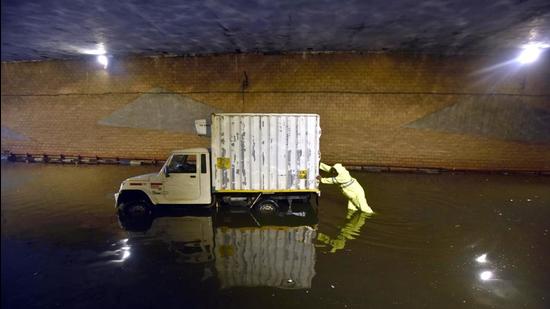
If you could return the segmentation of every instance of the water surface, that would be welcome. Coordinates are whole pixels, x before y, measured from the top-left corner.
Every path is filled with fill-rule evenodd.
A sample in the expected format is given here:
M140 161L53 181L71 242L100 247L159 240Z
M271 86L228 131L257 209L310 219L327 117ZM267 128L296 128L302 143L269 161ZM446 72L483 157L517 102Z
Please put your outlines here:
M143 229L126 230L119 225L114 208L113 194L124 178L155 171L159 167L86 166L3 163L1 175L2 231L1 237L2 308L202 308L382 308L394 306L408 308L550 308L550 240L550 178L538 176L514 176L477 174L459 175L448 174L434 175L368 173L353 173L366 189L368 202L377 213L373 216L347 213L346 202L335 187L323 185L318 214L309 211L305 216L285 216L272 219L256 218L243 211L209 213L204 211L161 209Z

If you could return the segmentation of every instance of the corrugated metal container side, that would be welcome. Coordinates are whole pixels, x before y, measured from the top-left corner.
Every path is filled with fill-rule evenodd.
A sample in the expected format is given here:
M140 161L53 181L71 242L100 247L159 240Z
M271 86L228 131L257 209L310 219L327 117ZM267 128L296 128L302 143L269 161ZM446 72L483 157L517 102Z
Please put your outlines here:
M212 165L214 169L214 187L216 191L228 191L232 190L245 191L318 191L318 183L316 179L320 157L319 145L321 130L320 131L319 115L313 114L212 114Z
M217 228L215 238L216 247L215 254L215 265L222 288L241 286L253 287L258 286L266 286L284 288L304 289L311 288L312 279L315 275L315 249L313 242L316 236L316 232L312 227L306 226L295 227L231 228Z

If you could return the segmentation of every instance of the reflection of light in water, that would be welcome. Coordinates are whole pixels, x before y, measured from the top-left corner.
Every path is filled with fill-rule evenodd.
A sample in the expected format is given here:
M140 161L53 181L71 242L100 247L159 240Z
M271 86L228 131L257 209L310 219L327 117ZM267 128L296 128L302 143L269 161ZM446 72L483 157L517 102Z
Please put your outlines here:
M100 257L104 258L108 258L110 259L106 262L109 263L121 263L125 261L130 257L131 253L131 246L127 243L129 239L123 239L112 245L115 246L120 245L121 247L119 249L106 251L101 254Z
M120 242L124 243L120 250L121 253L122 251L122 256L119 261L118 259L116 262L123 262L130 257L131 254L130 249L131 251L131 247L127 244L128 240L129 239L124 239Z
M481 263L486 263L487 261L487 254L483 254L479 256L476 259L475 258L476 262Z
M287 279L286 282L286 287L292 288L296 286L296 282L292 279Z
M123 261L127 259L130 255L130 251L128 249L127 251L123 251L123 255L121 259L121 261Z
M479 276L482 281L487 281L493 278L493 272L488 270L480 273Z

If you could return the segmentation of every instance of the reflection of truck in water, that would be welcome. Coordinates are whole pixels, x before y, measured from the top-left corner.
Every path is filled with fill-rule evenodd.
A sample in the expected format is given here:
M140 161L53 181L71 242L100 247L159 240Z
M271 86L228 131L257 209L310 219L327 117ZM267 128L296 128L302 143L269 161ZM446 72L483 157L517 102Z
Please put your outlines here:
M170 156L159 173L150 174L129 178L122 183L119 192L114 196L120 213L149 212L153 205L169 204L174 205L243 205L265 213L274 213L282 207L292 207L293 201L308 201L310 197L319 194L317 176L320 157L319 146L320 133L319 116L312 114L212 114L211 127L204 121L196 121L198 134L207 135L211 130L211 150L204 148L197 148L175 151Z
M273 287L302 289L311 288L311 282L315 272L314 268L315 262L315 248L313 243L316 233L315 228L308 226L289 227L285 226L268 226L264 227L243 227L239 228L223 227L217 227L215 235L216 246L215 253L216 260L215 265L222 289L237 286L269 286Z
M143 231L128 231L133 242L139 239L148 240L158 240L166 244L169 251L176 253L179 261L185 263L204 263L214 260L214 232L212 226L212 216L183 216L181 217L168 217L156 219L147 226L147 230Z
M157 256L162 246L172 253L176 262L196 264L194 267L204 264L204 269L199 277L204 278L216 277L220 288L265 286L289 289L310 289L315 272L315 252L314 241L316 236L317 216L310 206L304 217L293 216L254 218L250 212L219 211L213 215L188 213L181 214L171 211L167 211L160 215L150 217L150 224L141 226L145 229L141 231L129 231L129 246L142 246L141 255L148 253L143 248L151 248L151 254Z

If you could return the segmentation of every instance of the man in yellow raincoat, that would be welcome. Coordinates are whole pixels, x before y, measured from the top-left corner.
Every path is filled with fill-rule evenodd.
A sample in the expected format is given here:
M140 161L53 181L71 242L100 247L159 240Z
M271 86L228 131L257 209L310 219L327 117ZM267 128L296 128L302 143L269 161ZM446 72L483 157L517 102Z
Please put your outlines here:
M355 178L351 177L350 173L339 163L336 164L332 167L324 163L320 163L320 169L323 171L337 173L337 176L325 178L318 177L321 183L326 184L338 184L343 193L348 199L348 209L353 210L360 210L366 213L373 213L373 210L369 206L366 199L364 191L362 187Z

